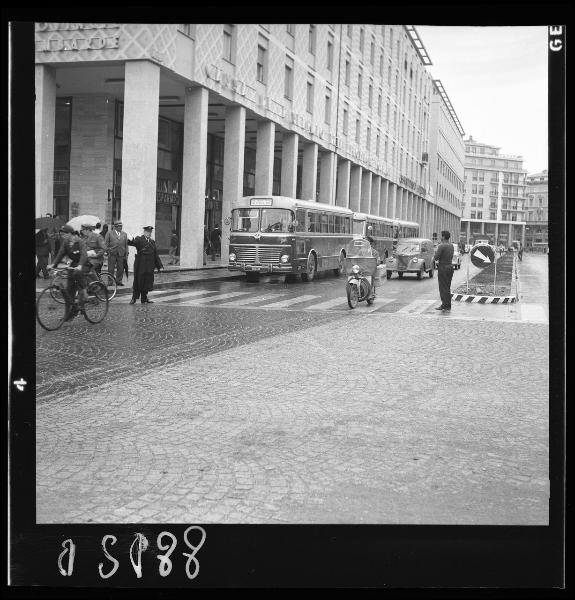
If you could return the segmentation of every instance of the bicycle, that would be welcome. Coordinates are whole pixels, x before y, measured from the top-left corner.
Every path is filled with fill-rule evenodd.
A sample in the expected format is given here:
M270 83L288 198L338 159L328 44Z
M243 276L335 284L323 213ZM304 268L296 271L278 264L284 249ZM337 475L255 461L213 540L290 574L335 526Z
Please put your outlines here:
M68 269L64 275L62 268L59 275L59 283L47 287L39 295L36 302L36 316L40 326L49 331L58 330L65 321L69 320L81 312L87 321L93 324L101 322L107 314L109 302L106 286L100 281L89 282L86 289L88 297L83 303L79 302L77 290L73 299L69 297L68 286ZM68 296L69 303L64 302Z
M107 290L107 296L108 300L112 300L117 295L117 280L112 274L106 271L101 271L99 274L94 268L86 275L97 278L92 281L99 281L103 283ZM66 285L61 285L62 273L66 271L67 267L54 269L54 274L50 282L51 287L56 286L52 291L54 299L64 305L65 301L60 289Z

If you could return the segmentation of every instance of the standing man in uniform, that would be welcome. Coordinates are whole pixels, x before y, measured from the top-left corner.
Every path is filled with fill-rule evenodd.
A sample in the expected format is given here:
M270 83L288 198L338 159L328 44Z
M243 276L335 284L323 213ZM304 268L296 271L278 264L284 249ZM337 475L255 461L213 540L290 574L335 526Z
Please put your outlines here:
M123 230L123 225L120 220L113 224L113 228L106 233L105 240L108 256L108 271L116 278L118 286L123 286L122 280L124 271L124 261L127 257L129 252L127 235Z
M154 277L154 267L159 271L164 268L158 253L155 241L151 239L152 226L147 226L143 228L145 234L136 237L132 240L128 240L129 245L135 246L137 252L134 263L133 290L132 298L129 304L134 304L141 294L141 303L153 303L153 301L148 300L147 293L153 289Z
M440 296L442 304L435 309L444 312L449 312L451 309L451 293L450 288L453 275L453 269L452 260L454 252L454 248L452 243L450 243L450 231L441 231L441 241L436 250L434 258L437 264L438 270L438 284Z

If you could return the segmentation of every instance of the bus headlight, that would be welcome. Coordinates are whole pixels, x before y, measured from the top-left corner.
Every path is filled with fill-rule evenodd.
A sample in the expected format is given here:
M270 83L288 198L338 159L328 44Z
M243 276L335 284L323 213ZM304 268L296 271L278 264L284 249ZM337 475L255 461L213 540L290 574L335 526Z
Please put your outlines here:
M353 265L351 271L353 272L351 273L358 274L360 271L360 267L357 265Z
M236 260L236 254L234 253L230 253L229 256L229 261L231 262L235 262Z
M285 263L289 262L289 255L287 254L283 254L282 256L281 254L280 261L281 263Z
M419 259L418 258L414 258L413 257L412 262L417 263Z

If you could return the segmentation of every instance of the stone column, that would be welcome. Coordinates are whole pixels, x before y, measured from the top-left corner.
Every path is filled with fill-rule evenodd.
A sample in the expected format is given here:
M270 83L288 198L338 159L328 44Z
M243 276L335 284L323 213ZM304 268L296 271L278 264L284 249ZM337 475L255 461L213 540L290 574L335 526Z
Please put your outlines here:
M396 201L397 187L395 183L389 182L388 190L387 207L387 216L393 219L397 218L396 215Z
M335 205L335 189L336 171L337 157L335 153L328 151L323 151L321 155L320 186L320 192L319 201L326 204Z
M298 151L298 134L286 132L283 134L282 145L281 185L281 195L292 198L296 198Z
M469 221L467 221L466 232L466 243L469 244L470 244L470 226L471 222Z
M370 213L376 215L380 215L381 188L382 178L380 176L372 175L372 185L371 204Z
M362 181L362 167L354 164L351 167L350 177L349 208L353 211L360 212L360 204Z
M275 123L272 121L259 121L257 125L256 165L255 170L255 195L271 195L273 188L274 145L275 143Z
M156 209L158 134L160 67L148 61L127 61L125 65L123 140L122 149L122 186L121 217L126 231L135 236L143 234L142 227L150 225L155 227ZM129 255L129 269L132 270L135 253L133 248Z
M405 215L403 205L404 189L396 185L396 208L395 215L396 213L396 218L401 220L405 220Z
M206 174L209 92L205 87L186 88L185 97L183 147L182 196L181 219L180 266L194 268L202 268L203 262Z
M349 160L344 159L339 161L337 169L338 184L337 189L336 206L349 207L350 176L351 164Z
M315 143L305 143L303 150L302 173L302 199L304 200L317 201L317 175L318 153L318 145Z
M229 252L230 225L231 207L233 202L243 196L244 161L246 108L239 106L227 106L225 120L224 160L223 177L222 220L221 231L222 229L221 252L222 261L227 265Z
M370 210L371 199L372 183L372 172L363 169L362 174L361 194L360 209L361 212L369 214Z
M379 213L380 216L387 217L389 216L388 207L389 185L389 181L382 178L381 187L381 197Z
M54 162L55 111L56 101L56 83L55 72L52 68L41 65L36 65L35 70L35 204L35 212L37 217L44 216L48 213L52 214L54 210L53 192ZM68 219L69 214L64 215Z

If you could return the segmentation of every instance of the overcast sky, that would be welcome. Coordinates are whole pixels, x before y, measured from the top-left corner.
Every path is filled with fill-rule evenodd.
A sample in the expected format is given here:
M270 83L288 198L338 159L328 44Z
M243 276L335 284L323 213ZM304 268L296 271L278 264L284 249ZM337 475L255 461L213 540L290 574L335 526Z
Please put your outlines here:
M547 61L548 55L547 26L492 27L426 26L415 26L433 64L427 67L434 79L441 80L467 137L471 135L475 140L500 147L501 154L521 155L524 159L523 167L531 174L548 168L547 109Z

